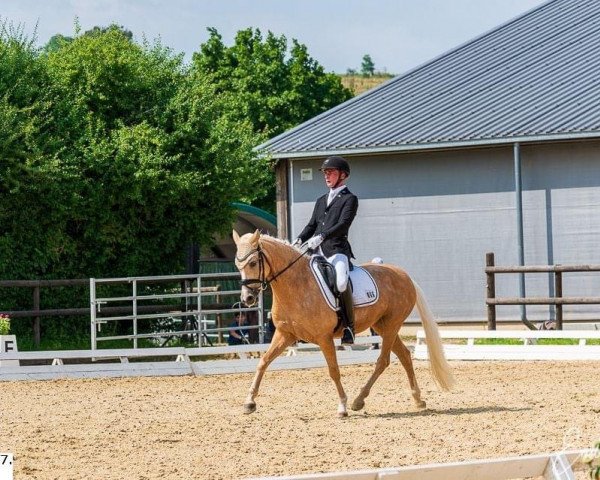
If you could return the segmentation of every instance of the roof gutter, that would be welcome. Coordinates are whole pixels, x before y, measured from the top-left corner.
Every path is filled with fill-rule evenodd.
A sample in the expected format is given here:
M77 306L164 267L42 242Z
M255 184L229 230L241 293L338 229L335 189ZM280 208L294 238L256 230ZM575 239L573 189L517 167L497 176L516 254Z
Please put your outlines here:
M405 144L389 146L354 148L348 148L330 149L326 150L281 152L274 153L266 151L272 159L276 159L287 158L292 159L309 158L336 155L367 155L421 151L471 147L497 146L500 145L512 146L516 143L532 143L549 142L600 138L600 132L584 132L582 133L554 134L546 135L538 135L493 139L487 139L460 141L441 142L417 144Z

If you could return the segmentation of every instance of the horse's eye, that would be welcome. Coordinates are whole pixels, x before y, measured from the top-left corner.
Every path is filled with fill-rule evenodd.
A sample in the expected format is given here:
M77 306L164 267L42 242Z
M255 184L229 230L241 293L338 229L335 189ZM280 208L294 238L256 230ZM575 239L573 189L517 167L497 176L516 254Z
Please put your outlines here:
M256 267L257 263L256 261L251 261L250 263L249 261L249 266L252 268Z

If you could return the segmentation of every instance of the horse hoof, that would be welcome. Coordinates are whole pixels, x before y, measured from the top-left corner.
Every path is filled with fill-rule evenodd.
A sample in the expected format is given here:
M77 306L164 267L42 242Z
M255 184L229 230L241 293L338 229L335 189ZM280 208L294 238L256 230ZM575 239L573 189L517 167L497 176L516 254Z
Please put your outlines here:
M417 402L416 403L416 407L419 409L426 409L426 402L424 401L419 401Z
M358 411L364 408L365 403L364 400L360 399L355 399L352 404L351 408L355 411Z
M337 418L344 418L348 417L348 415L347 411L342 411L344 412L338 412L337 416L339 417Z
M256 404L254 403L248 403L244 404L244 414L250 414L255 412L256 410Z

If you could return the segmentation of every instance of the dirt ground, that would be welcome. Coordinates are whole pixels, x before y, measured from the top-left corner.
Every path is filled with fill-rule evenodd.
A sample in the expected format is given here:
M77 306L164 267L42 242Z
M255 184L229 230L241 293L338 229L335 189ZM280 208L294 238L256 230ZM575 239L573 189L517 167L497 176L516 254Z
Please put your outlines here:
M203 377L169 377L93 380L73 380L0 383L0 451L15 453L15 479L230 479L247 477L375 468L550 452L568 448L587 448L600 438L600 362L452 362L459 385L451 394L435 390L425 362L415 362L417 374L428 409L420 412L414 409L404 371L394 362L375 386L363 412L350 412L348 419L336 419L337 395L325 369L267 372L255 415L243 415L241 406L251 379L251 374ZM341 368L348 396L352 399L373 368L368 365Z

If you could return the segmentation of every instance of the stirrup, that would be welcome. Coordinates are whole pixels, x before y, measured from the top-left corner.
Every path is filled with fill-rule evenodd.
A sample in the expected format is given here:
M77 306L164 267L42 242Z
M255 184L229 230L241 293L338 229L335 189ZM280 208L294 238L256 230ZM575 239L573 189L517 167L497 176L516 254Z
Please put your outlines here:
M341 341L342 345L350 345L354 344L354 333L350 327L344 327Z

